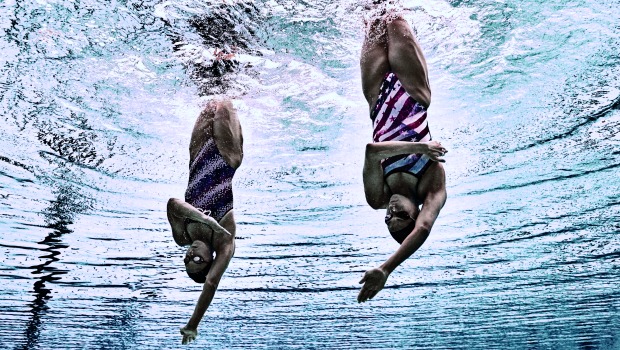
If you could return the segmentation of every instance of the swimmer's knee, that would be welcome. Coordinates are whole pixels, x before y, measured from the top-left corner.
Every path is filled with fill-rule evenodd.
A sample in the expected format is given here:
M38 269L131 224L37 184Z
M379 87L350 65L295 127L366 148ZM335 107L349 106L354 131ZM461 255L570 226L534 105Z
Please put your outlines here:
M368 196L367 194L366 199L366 200L368 204L371 208L376 210L381 209L383 208L383 204L382 201L379 200L373 196Z
M169 199L167 203L167 210L169 211L173 209L179 202L180 201L176 198L169 198Z

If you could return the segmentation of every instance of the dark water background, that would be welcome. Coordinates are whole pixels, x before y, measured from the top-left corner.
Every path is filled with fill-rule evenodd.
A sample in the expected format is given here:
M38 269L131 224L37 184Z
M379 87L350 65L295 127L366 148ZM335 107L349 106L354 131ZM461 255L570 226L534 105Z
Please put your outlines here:
M433 94L429 123L434 137L449 148L447 170L449 199L426 245L390 277L387 288L370 303L357 305L358 280L366 269L380 264L397 248L382 224L382 214L365 205L361 175L364 145L370 141L371 126L360 86L358 59L363 33L363 7L355 1L166 1L0 1L0 230L0 344L15 349L115 348L173 348L181 342L178 330L190 316L200 288L185 276L181 261L184 250L173 243L164 211L167 197L182 197L187 179L187 146L192 125L203 103L226 88L233 97L244 128L246 155L235 181L236 213L239 222L236 254L199 329L198 348L273 348L620 349L619 313L620 205L620 9L619 1L402 1L427 57ZM215 48L234 48L241 63L223 77L205 64Z

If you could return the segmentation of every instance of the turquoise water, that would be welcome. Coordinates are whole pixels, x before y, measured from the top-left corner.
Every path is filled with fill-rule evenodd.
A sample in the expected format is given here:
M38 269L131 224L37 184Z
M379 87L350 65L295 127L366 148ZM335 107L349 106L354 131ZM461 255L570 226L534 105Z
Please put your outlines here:
M616 1L402 1L406 17L414 27L428 60L433 100L428 119L433 136L449 149L446 166L449 199L425 245L390 277L387 288L368 304L355 302L362 272L383 262L396 248L383 224L383 214L365 205L361 174L364 145L371 140L371 127L360 85L358 59L363 33L363 8L354 1L229 1L225 8L212 1L4 1L0 3L0 108L3 125L0 140L0 283L0 341L5 347L20 349L81 348L172 348L181 345L178 330L189 318L200 288L186 276L181 263L184 250L173 243L164 211L167 198L183 196L187 178L187 147L195 116L219 86L197 74L213 40L199 35L206 18L220 18L239 34L223 38L239 48L241 65L227 83L245 131L245 158L235 180L235 211L239 221L237 252L200 327L196 348L400 348L469 349L474 348L619 349L620 168L620 3Z

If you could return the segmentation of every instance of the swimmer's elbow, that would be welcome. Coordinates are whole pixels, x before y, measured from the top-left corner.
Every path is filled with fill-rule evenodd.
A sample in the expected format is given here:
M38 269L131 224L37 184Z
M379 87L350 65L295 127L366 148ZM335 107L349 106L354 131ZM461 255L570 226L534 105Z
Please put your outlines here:
M206 289L218 290L217 289L219 285L219 279L209 278L208 277L205 281L203 288L203 289L207 290Z
M426 237L429 236L432 228L432 223L426 222L418 222L417 225L417 230L419 233L420 234Z
M208 275L204 283L203 289L208 289L217 290L220 281L222 276L217 274L215 275Z

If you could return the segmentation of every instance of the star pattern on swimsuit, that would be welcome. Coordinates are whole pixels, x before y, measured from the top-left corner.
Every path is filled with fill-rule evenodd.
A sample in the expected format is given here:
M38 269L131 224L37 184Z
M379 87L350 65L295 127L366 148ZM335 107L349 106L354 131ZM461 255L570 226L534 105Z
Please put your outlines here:
M390 98L386 103L386 104L390 109L394 108L394 107L397 102L397 100L391 97Z
M385 79L375 108L377 112L373 120L373 142L398 141L420 142L430 140L430 136L426 122L426 109L408 95L394 74L390 73ZM419 154L409 154L390 157L382 160L382 164L384 176L396 172L408 172L415 175L422 174L428 166L430 159Z

